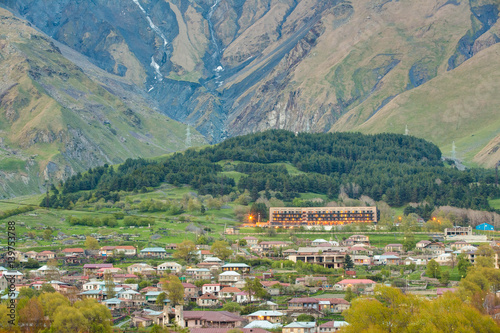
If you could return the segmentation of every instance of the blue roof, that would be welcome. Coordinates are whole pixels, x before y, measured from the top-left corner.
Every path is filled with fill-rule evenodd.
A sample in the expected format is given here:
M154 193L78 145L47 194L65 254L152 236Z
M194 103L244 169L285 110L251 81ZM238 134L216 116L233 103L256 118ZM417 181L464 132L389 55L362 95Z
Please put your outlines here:
M494 230L494 226L490 224L486 223L483 223L481 224L477 226L476 225L476 230Z
M150 248L145 248L139 252L165 252L167 251L163 248L159 247L154 247Z

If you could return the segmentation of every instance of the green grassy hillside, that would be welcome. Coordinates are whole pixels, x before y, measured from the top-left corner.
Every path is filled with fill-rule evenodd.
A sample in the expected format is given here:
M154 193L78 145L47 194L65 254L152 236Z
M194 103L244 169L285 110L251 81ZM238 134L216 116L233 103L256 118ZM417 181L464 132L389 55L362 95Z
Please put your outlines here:
M206 143L197 132L155 111L135 97L133 90L124 98L117 97L100 83L93 80L78 67L63 56L58 48L45 36L2 9L0 21L0 28L5 38L0 39L1 57L0 75L4 78L0 86L0 198L31 193L40 193L45 180L55 183L73 174L104 163L114 164L119 163L130 157L151 157Z

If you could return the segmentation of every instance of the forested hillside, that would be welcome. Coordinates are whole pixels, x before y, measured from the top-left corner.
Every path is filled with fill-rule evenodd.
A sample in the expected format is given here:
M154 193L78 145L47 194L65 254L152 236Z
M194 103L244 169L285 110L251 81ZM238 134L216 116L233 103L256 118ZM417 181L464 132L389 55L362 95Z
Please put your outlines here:
M365 195L377 201L382 200L393 206L400 206L412 202L425 202L430 205L446 205L467 208L491 210L487 199L500 197L500 191L495 185L494 171L480 169L460 171L442 161L440 150L433 144L414 137L391 134L366 135L355 133L309 134L305 133L295 134L282 130L272 130L261 133L248 135L229 139L219 145L175 154L162 161L150 161L142 159L130 159L117 168L106 166L91 169L86 173L69 178L60 189L54 187L48 200L43 200L42 205L67 208L79 199L84 200L94 199L119 200L119 191L146 191L165 182L178 186L189 185L201 194L222 195L237 191L249 190L254 201L259 197L259 192L265 191L264 196L290 201L300 193L313 192L336 198L341 192L353 199ZM293 166L296 172L290 172L287 166ZM235 173L241 177L233 177Z

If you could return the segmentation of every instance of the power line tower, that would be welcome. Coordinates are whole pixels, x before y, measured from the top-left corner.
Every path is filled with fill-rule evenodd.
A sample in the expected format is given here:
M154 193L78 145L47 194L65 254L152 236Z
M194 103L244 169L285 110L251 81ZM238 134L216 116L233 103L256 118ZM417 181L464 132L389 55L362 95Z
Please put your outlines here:
M409 134L408 124L407 126L406 124L405 129L405 136L408 136Z
M451 153L452 155L452 159L455 160L456 158L456 150L455 141L453 141L452 144L452 149Z

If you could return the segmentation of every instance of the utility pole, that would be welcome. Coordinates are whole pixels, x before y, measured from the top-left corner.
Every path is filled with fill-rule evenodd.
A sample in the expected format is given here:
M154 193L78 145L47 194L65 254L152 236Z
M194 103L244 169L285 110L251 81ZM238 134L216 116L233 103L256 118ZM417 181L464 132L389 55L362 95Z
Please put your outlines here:
M496 172L496 185L498 188L498 168L500 164L500 162L499 160L496 164L495 168Z

